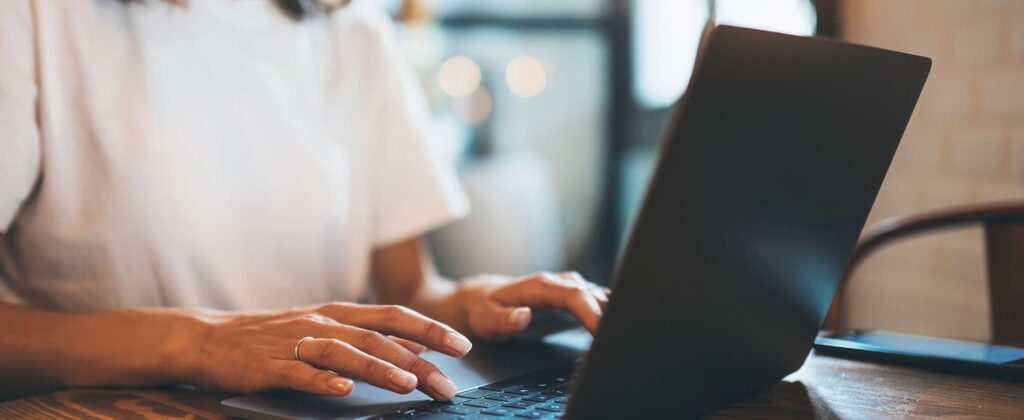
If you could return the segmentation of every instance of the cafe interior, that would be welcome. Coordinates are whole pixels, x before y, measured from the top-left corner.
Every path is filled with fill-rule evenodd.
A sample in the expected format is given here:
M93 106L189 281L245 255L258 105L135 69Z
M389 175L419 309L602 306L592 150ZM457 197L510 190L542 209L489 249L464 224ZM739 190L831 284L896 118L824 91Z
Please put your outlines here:
M875 0L674 0L460 1L394 2L392 9L405 28L403 35L433 105L440 144L460 174L474 209L472 215L431 235L431 249L442 271L456 278L483 271L512 272L576 269L600 284L609 281L617 252L643 193L668 112L686 88L703 28L710 22L837 39L931 57L933 69L869 217L865 235L882 222L961 214L960 218L887 241L850 271L836 311L844 328L885 330L980 340L994 337L991 302L1016 291L1011 300L1021 299L1020 286L1000 290L988 282L1000 273L992 265L992 244L986 222L1013 213L1004 206L1024 201L1024 4L1016 1L948 0L887 1ZM1024 321L1009 329L1020 338ZM1020 270L1006 274L1019 284ZM1022 260L1019 247L1012 259Z
M706 36L714 26L725 25L852 43L931 58L931 70L834 296L812 352L803 367L774 386L724 406L711 418L923 418L943 416L1013 418L1024 417L1023 357L1005 364L1019 367L1010 378L956 358L1024 351L1024 0L378 0L373 3L394 20L403 57L413 68L430 107L429 146L440 162L456 173L472 212L428 234L425 241L438 272L453 280L488 273L578 272L587 280L615 290L616 267L627 244L679 100L686 94ZM0 403L0 417L46 417L54 413L116 418L131 412L155 418L221 417L223 394L197 394L195 390L60 391ZM869 335L852 348L827 341L834 333L884 331L886 341L872 342Z

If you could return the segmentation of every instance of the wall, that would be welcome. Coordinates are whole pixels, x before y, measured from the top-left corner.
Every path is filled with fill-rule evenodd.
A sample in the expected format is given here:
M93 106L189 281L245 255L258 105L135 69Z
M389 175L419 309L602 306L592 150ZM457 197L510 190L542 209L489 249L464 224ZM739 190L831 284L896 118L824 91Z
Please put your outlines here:
M888 217L961 204L1024 198L1024 0L844 0L842 6L843 36L851 41L928 56L934 60L932 73L868 223ZM870 258L855 275L848 292L844 318L851 327L872 328L969 338L988 338L989 324L982 230L962 229L951 232L907 241L886 249Z

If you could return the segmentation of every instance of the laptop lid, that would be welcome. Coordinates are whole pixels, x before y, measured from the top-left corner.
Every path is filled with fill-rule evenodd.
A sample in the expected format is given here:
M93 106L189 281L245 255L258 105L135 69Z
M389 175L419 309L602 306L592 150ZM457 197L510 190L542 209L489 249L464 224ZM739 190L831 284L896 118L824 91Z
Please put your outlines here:
M704 44L686 96L678 103L663 139L660 158L616 273L613 296L570 399L569 418L618 418L656 416L693 417L770 386L801 366L819 329L927 77L931 62L927 58L816 38L799 37L721 25L711 31Z

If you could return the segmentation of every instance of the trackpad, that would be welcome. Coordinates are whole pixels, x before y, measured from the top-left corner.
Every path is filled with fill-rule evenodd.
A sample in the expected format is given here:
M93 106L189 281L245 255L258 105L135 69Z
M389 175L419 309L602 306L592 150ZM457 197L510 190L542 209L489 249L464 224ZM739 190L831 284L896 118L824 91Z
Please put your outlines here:
M460 359L452 358L436 352L425 352L423 357L440 368L445 374L449 375L461 390L472 388L532 372L553 365L574 362L590 345L590 335L584 330L571 330L546 337L543 341L515 340L499 344L477 343L470 354ZM225 415L247 418L354 418L376 415L400 409L415 403L430 400L428 396L418 391L405 395L397 394L357 381L355 390L348 397L325 397L290 391L279 391L248 395L227 399L221 403Z

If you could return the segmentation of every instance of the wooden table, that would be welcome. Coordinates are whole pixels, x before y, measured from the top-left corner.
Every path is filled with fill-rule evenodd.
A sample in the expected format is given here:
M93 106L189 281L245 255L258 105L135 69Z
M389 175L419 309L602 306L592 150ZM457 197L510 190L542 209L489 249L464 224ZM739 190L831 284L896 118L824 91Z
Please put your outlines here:
M816 418L871 419L885 417L955 417L1024 418L1024 383L1018 383L936 373L915 369L812 355L801 369L767 391L715 413L712 418L756 418L767 419ZM73 389L0 403L0 418L190 418L195 419L220 418L219 401L228 396L181 389L162 388L158 389Z

